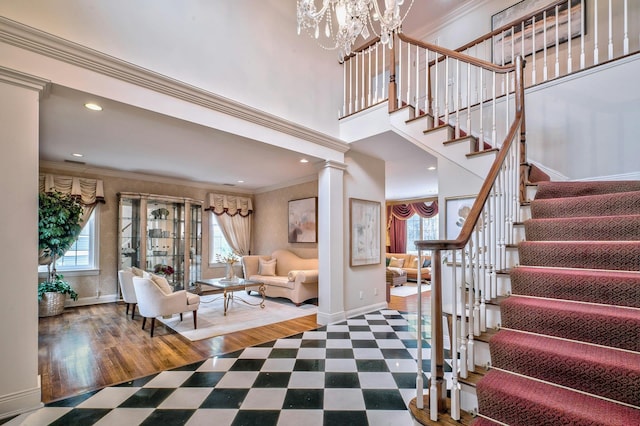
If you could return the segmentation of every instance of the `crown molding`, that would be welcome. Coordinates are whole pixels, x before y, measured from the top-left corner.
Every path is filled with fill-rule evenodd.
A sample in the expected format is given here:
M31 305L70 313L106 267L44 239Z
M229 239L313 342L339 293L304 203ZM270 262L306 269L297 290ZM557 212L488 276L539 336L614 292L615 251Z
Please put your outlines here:
M471 13L476 10L485 6L493 0L475 0L457 8L453 8L447 15L418 29L414 33L418 36L414 38L421 40L425 40L428 36L439 32L457 20L459 20L461 16ZM454 49L457 47L449 47Z
M115 169L103 168L81 164L77 164L47 161L39 161L39 169L50 169L76 173L104 176L127 179L160 183L172 185L179 185L210 190L220 191L228 193L251 195L256 191L240 188L195 181L164 176L125 171Z
M343 153L349 151L349 145L338 139L227 98L117 58L17 22L0 15L0 41L42 55L110 77L200 106L319 145Z
M50 94L51 82L48 80L44 79L14 70L1 66L0 67L0 82L1 82L28 89L36 91L39 93L40 99L46 98Z

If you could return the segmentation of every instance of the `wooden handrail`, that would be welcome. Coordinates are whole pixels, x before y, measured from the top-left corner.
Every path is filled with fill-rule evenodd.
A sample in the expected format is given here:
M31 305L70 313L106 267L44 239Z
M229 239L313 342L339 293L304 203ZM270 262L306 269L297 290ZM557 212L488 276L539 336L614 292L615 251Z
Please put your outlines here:
M529 20L538 15L548 10L553 9L557 6L567 2L569 0L558 0L552 4L548 5L533 12L524 17L519 18L492 31L456 49L457 52L461 52L467 49L490 39L494 36L500 34L504 31Z
M415 245L418 249L429 250L453 250L462 249L468 242L489 196L492 188L516 136L516 132L520 127L520 142L524 143L525 139L524 126L524 90L523 77L524 61L521 56L517 56L515 63L515 81L517 89L515 92L515 114L514 121L511 125L508 133L504 140L488 174L481 188L470 212L462 227L457 239L453 240L421 240L415 241Z

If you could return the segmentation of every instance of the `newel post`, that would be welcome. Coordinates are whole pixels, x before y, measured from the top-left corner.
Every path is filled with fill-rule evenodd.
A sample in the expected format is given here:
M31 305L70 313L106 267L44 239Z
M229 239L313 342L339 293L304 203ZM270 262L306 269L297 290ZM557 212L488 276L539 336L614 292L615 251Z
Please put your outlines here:
M397 43L394 41L390 49L389 72L390 80L389 78L388 99L388 109L390 113L398 109L397 100L397 96L396 73L395 75L396 65L395 52ZM395 32L391 37L395 38Z

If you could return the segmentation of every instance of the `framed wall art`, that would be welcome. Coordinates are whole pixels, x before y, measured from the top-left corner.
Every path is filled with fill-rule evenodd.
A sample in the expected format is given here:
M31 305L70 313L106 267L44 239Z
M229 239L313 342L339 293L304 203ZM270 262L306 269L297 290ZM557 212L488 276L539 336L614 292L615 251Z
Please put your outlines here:
M350 222L350 266L357 266L379 264L381 261L381 203L379 202L350 198L349 200Z
M524 31L521 25L508 29L493 37L493 62L500 65L512 62L514 55L527 56L556 44L556 26L558 31L558 43L563 43L570 39L580 35L581 29L585 19L584 3L580 0L568 0L557 7L547 11L546 16L542 12L535 15L535 19L530 19L525 22ZM555 2L552 0L524 0L492 16L490 29L495 30L540 10ZM545 37L545 25L546 27L546 40ZM569 30L569 20L571 26Z
M308 198L293 200L289 201L288 210L288 243L317 243L317 197L310 197Z
M453 240L457 238L464 223L468 215L469 214L477 196L473 195L471 196L449 197L445 199L445 239L449 240Z

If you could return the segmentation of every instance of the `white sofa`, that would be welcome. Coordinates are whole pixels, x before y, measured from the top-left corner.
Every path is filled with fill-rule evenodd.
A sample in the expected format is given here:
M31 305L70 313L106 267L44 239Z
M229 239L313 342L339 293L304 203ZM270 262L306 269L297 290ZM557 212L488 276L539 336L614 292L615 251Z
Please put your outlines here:
M288 298L298 306L309 299L318 298L318 260L301 258L288 250L276 250L270 256L260 255L242 256L243 271L245 279L258 281L265 284L265 295L269 297L281 297ZM257 291L259 286L247 287L247 292Z

